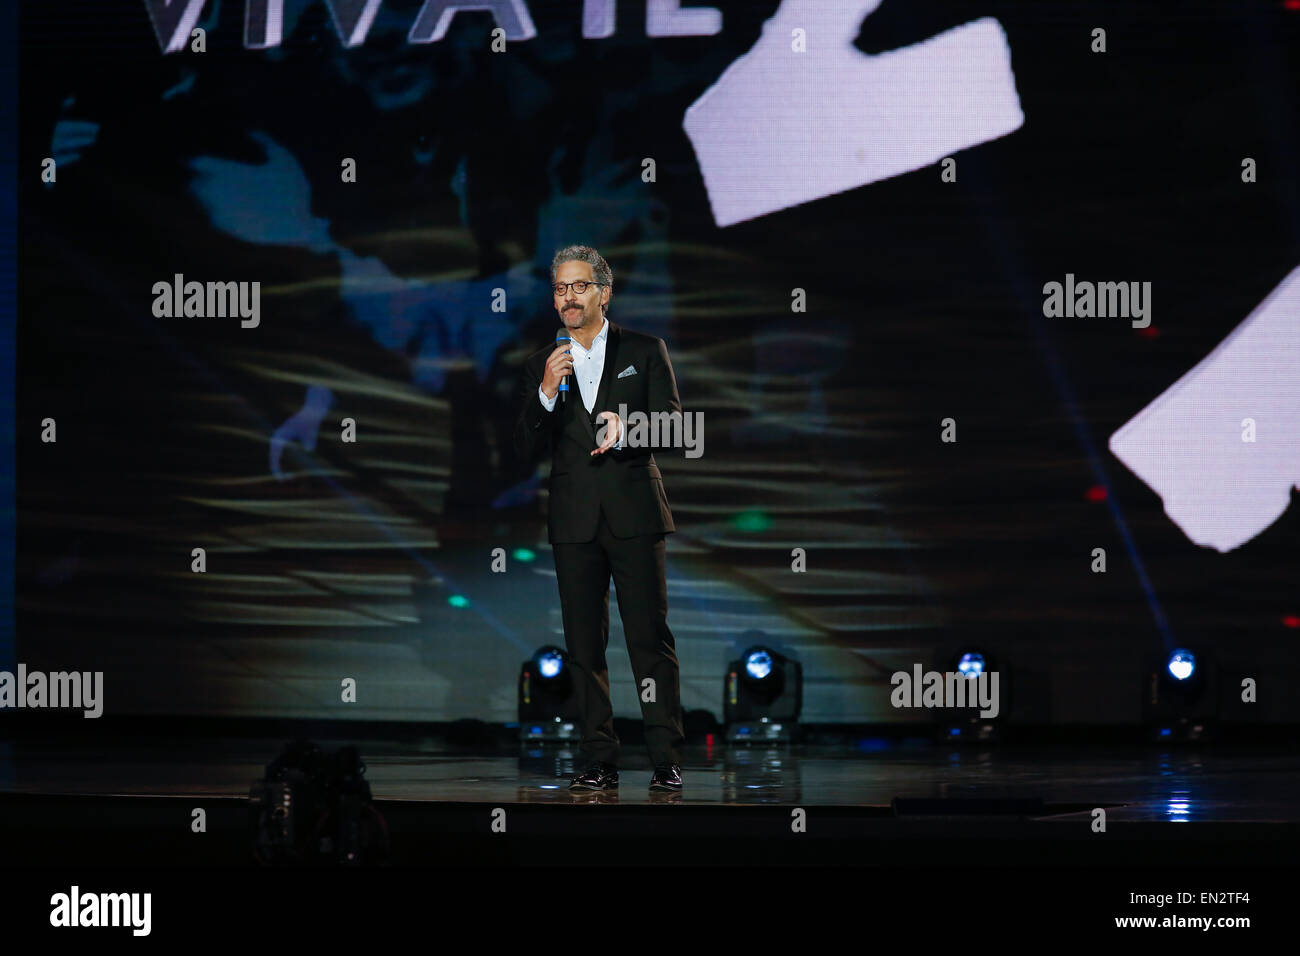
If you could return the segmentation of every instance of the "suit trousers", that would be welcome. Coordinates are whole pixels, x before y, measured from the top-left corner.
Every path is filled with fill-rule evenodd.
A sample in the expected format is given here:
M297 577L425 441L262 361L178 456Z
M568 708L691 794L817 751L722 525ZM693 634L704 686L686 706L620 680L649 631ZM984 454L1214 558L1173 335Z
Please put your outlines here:
M680 689L680 672L673 635L667 624L666 553L664 533L621 539L614 537L601 511L594 540L581 543L556 543L552 545L561 605L565 639L583 731L582 750L587 760L619 766L622 746L614 731L606 653L609 637L609 582L612 574L631 665L639 696L647 748L654 766L681 765L684 736Z

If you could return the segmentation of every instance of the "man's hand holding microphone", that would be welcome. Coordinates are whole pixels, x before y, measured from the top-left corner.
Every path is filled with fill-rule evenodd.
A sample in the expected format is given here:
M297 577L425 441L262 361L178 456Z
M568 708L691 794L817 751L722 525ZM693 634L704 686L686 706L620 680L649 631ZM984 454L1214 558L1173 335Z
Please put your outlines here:
M547 360L543 379L541 385L542 390L550 400L554 400L565 378L573 372L573 361L569 351L569 342L565 341L558 344Z
M541 388L548 400L554 400L562 387L567 401L567 377L573 372L573 362L567 340L561 341L557 335L557 346L547 360ZM597 416L597 420L605 423L602 427L603 439L598 447L591 452L592 456L603 454L620 441L623 425L615 412L603 411ZM607 427L610 421L615 423L613 427Z

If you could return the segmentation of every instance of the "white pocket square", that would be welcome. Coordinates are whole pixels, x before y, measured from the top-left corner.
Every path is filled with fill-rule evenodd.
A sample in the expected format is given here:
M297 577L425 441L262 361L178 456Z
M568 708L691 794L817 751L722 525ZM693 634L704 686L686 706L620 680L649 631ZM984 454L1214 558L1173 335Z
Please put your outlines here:
M621 379L622 378L637 374L635 367L631 365L618 374L617 378Z

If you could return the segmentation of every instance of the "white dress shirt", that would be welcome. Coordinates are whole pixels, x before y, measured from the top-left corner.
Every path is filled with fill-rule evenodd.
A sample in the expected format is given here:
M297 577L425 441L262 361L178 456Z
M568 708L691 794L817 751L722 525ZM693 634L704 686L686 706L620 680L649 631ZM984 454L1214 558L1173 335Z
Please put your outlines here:
M592 341L590 349L584 348L570 332L570 353L573 359L573 372L571 377L576 379L583 402L589 414L593 411L603 373L609 324L602 316L602 327ZM548 412L553 411L559 398L558 390L555 397L549 400L539 384L538 398ZM625 425L619 420L619 439L614 448L620 449L624 448Z

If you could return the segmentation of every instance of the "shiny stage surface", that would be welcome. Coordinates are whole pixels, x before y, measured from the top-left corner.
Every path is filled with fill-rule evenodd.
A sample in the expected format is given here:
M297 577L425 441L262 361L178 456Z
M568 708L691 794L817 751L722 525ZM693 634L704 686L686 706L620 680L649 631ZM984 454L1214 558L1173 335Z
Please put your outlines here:
M327 753L345 745L357 745L386 838L385 860L395 867L561 866L713 866L820 865L887 868L945 860L959 867L1291 867L1300 852L1300 756L1286 737L1195 747L1105 746L1091 735L1072 743L954 746L918 738L810 734L802 744L775 747L723 745L718 737L694 737L684 753L682 794L650 794L650 766L643 749L619 729L625 748L618 793L571 793L566 789L579 753L566 745L523 746L503 728L481 725L465 733L318 728L305 736ZM98 733L91 746L84 733L31 733L0 745L0 865L61 866L245 867L255 865L253 785L297 733L223 731L183 735L179 724L150 724L146 731ZM190 827L200 808L207 823L202 835Z
M317 739L312 740L327 751L349 743L359 746L375 800L420 803L569 805L596 802L626 806L676 802L698 806L800 806L874 808L883 816L915 810L933 815L942 800L958 812L1008 813L1053 822L1087 821L1092 808L1105 806L1109 822L1300 823L1300 755L1290 746L1173 748L979 747L865 738L836 745L745 746L699 745L686 748L681 797L648 793L651 766L639 748L627 745L617 794L572 794L566 789L578 754L561 745L519 747L515 752L471 753L428 738L397 742ZM0 794L243 798L287 739L204 739L186 742L148 740L99 742L93 747L48 738L0 745Z

